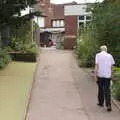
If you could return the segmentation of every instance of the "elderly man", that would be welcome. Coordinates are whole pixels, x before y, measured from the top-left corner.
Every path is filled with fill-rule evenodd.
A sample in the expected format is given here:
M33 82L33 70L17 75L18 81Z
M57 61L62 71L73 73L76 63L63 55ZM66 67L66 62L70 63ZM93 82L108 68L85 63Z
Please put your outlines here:
M111 98L110 87L110 83L112 76L112 67L115 63L114 59L113 59L112 55L107 53L107 48L105 45L100 47L101 51L100 53L96 54L95 63L96 63L95 70L95 75L97 79L96 78L98 85L98 106L103 107L104 105L104 101L105 101L108 113L109 112L112 110L111 107Z

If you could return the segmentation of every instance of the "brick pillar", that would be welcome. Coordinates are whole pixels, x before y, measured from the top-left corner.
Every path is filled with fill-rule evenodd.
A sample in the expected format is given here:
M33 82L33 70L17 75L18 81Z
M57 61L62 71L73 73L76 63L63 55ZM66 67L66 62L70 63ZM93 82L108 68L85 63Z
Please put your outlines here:
M78 27L77 20L77 16L65 16L65 33L64 48L67 49L74 49L72 48L76 45L77 31L77 25Z

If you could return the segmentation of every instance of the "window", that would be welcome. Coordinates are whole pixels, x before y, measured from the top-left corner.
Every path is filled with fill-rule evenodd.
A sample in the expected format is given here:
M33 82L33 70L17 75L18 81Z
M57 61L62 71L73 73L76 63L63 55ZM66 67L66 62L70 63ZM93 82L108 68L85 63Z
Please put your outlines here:
M52 26L55 27L64 27L64 20L53 20L52 22Z
M91 20L91 16L86 16L86 20Z
M64 20L61 20L61 27L65 26L64 25Z
M54 28L56 25L56 21L52 21L54 22L52 23Z
M86 25L89 25L90 23L90 21L88 21L87 20Z
M84 25L84 23L83 22L79 22L79 27L83 27Z
M58 19L56 22L57 23L56 27L59 27L60 25L59 26L60 22Z
M35 17L34 20L39 26L40 27L45 27L45 18L43 17Z
M89 15L86 15L78 16L78 27L82 28L80 27L86 27L88 24L89 26L89 24L91 20L91 15L87 14Z
M84 16L79 16L79 20L84 20Z

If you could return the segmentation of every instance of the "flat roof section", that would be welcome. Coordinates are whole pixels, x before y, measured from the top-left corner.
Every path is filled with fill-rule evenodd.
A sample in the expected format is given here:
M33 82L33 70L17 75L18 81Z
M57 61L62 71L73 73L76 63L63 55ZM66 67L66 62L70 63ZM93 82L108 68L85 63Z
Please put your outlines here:
M87 12L86 9L87 11L87 5L85 4L81 4L77 5L70 5L64 6L64 15L67 16L77 16L82 15L91 14L91 12Z

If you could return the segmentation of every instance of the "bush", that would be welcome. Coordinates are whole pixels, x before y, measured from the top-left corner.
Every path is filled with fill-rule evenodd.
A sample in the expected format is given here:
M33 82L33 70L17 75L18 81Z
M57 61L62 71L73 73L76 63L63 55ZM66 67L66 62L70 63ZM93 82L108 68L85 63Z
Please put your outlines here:
M94 64L94 59L95 55L98 51L100 46L103 45L107 45L108 47L108 51L114 56L116 63L117 66L120 66L120 44L119 46L120 42L120 21L119 23L120 17L119 18L120 10L120 4L116 3L103 3L105 2L96 4L93 11L92 20L89 26L86 30L85 28L81 31L83 32L79 31L80 36L78 36L77 49L77 53L81 60L81 64L84 66L93 66Z
M21 25L19 28L20 29L16 29L12 31L13 33L11 37L11 41L9 47L5 48L9 51L7 52L14 53L20 53L18 54L25 53L32 54L36 55L37 49L37 45L34 39L34 42L32 39L33 36L31 36L32 34L31 26L31 22L29 21L27 22L26 23Z
M85 31L85 29L81 31L81 35L79 37L78 35L77 43L76 52L78 56L80 59L80 65L84 67L92 67L94 64L95 54L96 48L96 44L93 38L92 39L93 33L90 28L90 27L89 25L86 29Z
M31 47L33 48L26 49L26 53L35 54L37 53L37 48L35 47Z
M13 52L13 49L9 46L8 46L3 49L7 52Z
M4 50L0 49L0 69L4 68L11 60L11 58L6 51L7 50Z
M115 71L113 78L113 82L114 80L112 87L111 86L112 92L112 94L114 98L120 101L120 68L116 68Z
M33 42L32 34L33 30L31 30L31 22L29 21L27 22L26 23L21 25L19 28L20 29L16 29L12 31L11 42L10 43L10 47L11 47L13 51L17 52L21 52L26 53L28 51L33 51L29 49L31 49L36 48L36 44L35 39Z

